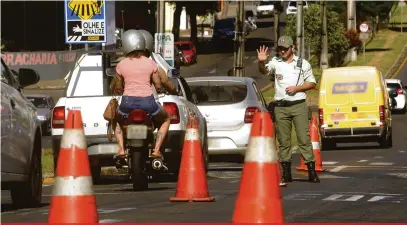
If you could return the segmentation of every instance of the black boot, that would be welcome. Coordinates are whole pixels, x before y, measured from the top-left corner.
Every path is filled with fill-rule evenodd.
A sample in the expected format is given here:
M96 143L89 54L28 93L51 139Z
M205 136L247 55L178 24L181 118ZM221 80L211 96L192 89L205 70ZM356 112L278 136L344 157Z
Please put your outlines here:
M281 163L283 170L282 179L282 183L288 182L292 182L291 167L291 162L281 162Z
M320 180L315 170L315 162L310 162L306 164L308 169L309 181L315 183L319 183L320 181Z

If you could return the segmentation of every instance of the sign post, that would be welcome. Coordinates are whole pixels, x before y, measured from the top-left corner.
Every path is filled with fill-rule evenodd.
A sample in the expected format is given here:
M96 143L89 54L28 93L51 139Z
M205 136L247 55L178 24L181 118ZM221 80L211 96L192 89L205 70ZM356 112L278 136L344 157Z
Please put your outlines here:
M86 50L89 44L101 44L106 42L106 0L64 0L65 14L65 40L66 44L85 44Z
M370 34L369 32L368 34L369 29L369 25L366 23L361 23L359 27L360 32L359 37L362 41L363 45L363 53L364 63L366 63L365 52L365 41L369 38Z
M161 55L167 62L167 63L173 67L174 67L174 35L171 33L155 33L155 47L154 52Z

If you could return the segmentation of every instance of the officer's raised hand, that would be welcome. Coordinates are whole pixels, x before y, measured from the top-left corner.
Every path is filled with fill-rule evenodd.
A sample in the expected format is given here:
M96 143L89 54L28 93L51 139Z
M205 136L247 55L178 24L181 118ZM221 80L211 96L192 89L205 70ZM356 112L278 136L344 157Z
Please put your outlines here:
M268 51L268 47L267 47L263 45L258 49L257 48L258 58L259 62L263 62L267 60L269 56Z

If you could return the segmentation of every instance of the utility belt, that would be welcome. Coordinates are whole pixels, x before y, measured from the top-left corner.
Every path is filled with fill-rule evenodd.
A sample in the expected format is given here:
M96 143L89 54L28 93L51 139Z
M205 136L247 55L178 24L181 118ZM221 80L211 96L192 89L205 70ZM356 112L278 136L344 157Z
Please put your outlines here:
M274 101L275 108L276 107L287 107L303 103L307 100L303 99L302 99L300 100L289 101L285 100L280 100Z

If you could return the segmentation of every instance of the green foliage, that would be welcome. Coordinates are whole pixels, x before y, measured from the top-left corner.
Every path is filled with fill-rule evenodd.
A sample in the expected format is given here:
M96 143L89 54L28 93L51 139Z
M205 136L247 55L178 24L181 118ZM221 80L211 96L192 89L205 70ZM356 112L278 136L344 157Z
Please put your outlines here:
M318 60L319 59L321 51L322 23L320 14L321 8L319 4L310 4L308 8L304 10L304 32L305 41L306 45L310 45L311 50L311 54L317 56ZM348 39L345 36L345 29L339 18L337 13L328 9L331 7L327 7L327 23L328 45L329 52L335 55L342 55L346 53L349 47ZM287 15L287 23L285 29L285 33L293 38L293 40L296 40L296 15ZM327 2L327 6L331 4L330 2Z
M366 16L370 16L374 18L377 16L382 19L387 18L391 10L393 5L396 2L390 1L357 1L356 3L357 11L358 11L366 15Z

